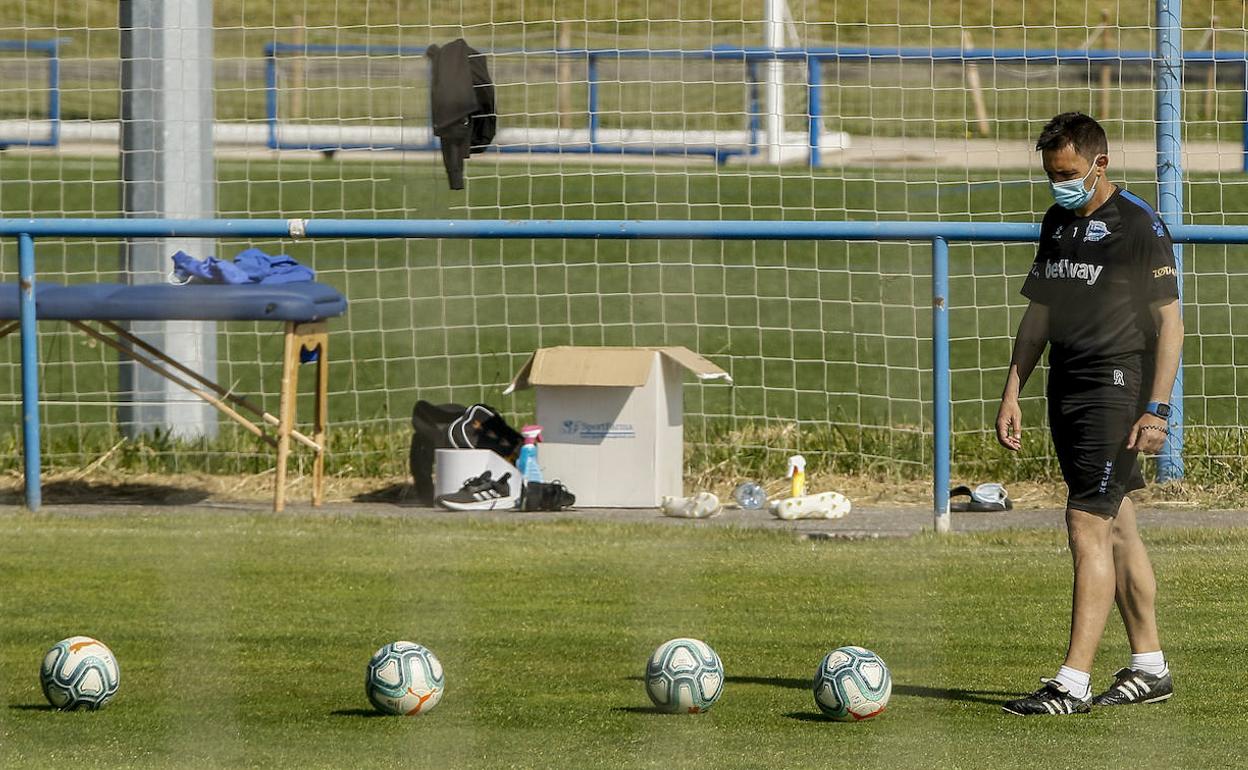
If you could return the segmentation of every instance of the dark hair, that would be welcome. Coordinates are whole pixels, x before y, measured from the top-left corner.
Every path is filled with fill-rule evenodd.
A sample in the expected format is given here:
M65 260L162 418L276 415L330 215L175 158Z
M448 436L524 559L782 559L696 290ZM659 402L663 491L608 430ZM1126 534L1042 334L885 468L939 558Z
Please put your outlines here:
M1105 131L1097 121L1090 116L1077 112L1066 112L1053 117L1043 128L1036 144L1036 150L1041 151L1059 150L1068 145L1072 147L1076 153L1092 162L1098 155L1108 154L1108 145Z

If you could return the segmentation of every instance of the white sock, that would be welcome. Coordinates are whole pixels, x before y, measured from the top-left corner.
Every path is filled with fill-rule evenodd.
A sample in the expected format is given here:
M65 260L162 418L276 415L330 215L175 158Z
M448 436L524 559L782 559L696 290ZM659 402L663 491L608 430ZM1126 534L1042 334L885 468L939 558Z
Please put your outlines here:
M1168 666L1165 661L1162 651L1159 650L1154 652L1132 654L1130 666L1131 669L1155 676L1165 676L1168 672Z
M1090 695L1090 673L1077 670L1064 665L1058 671L1055 680L1067 688L1072 697L1085 701Z

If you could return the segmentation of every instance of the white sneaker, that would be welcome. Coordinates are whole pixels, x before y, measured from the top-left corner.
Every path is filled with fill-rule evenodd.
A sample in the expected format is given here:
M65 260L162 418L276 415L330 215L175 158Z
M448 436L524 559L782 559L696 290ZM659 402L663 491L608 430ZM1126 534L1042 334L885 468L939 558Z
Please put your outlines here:
M707 518L717 514L723 509L717 496L709 492L702 492L690 497L663 496L660 505L660 509L665 516L681 518Z
M773 515L784 520L807 519L838 519L846 515L851 509L852 505L848 498L836 492L826 492L818 494L772 500L768 508Z

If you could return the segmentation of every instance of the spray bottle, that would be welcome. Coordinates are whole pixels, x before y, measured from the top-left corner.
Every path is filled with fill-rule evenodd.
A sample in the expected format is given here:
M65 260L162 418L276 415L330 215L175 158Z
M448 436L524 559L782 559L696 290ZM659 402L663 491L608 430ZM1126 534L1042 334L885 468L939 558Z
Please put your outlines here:
M794 455L789 458L789 463L787 477L791 479L791 497L801 497L805 495L805 473L806 461L803 455Z
M525 483L534 482L540 483L544 480L541 468L538 462L537 444L541 439L542 427L538 425L526 425L521 428L521 434L524 439L524 443L520 451L517 463L517 469Z

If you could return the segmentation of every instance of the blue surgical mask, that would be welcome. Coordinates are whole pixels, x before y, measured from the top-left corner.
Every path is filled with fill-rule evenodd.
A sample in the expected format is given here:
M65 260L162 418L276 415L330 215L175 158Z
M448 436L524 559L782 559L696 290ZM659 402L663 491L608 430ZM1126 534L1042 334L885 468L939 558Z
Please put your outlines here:
M1058 205L1068 210L1076 210L1083 207L1093 197L1099 178L1093 185L1091 189L1087 189L1083 186L1087 179L1096 169L1096 160L1100 158L1099 154L1093 161L1092 166L1082 179L1074 179L1061 182L1049 182L1054 199Z

